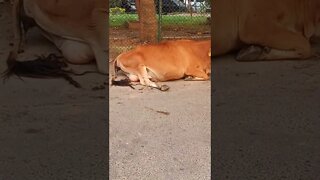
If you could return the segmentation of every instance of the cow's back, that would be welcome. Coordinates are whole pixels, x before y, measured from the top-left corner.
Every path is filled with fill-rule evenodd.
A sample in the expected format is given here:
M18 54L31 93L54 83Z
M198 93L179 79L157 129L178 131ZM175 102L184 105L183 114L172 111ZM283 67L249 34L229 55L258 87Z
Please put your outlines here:
M274 34L279 33L271 26L281 26L292 32L302 35L308 39L315 34L318 28L314 26L320 23L316 23L319 12L320 4L319 0L238 0L214 0L213 21L213 55L215 56L224 54L233 50L237 50L245 44L256 44L261 41L266 41L262 34ZM286 41L286 39L276 39L272 41ZM273 38L273 35L268 37ZM260 45L264 45L262 42Z
M170 41L162 43L154 46L154 50L157 51L157 55L153 53L154 57L150 57L151 61L148 61L146 65L152 68L152 67L162 74L163 79L160 80L162 81L170 80L174 79L178 79L175 77L182 77L191 69L198 67L202 70L205 69L210 72L211 62L210 58L208 54L211 50L211 40L202 41L184 40L178 40L176 41ZM155 48L159 46L161 48Z
M105 9L107 12L108 6L108 2L105 0L76 0L78 1L70 0L57 1L55 0L23 0L27 15L35 19L38 25L46 31L64 37L74 38L80 40L77 38L83 39L87 36L92 36L92 34L96 33L95 28L96 25L95 20L96 17L93 17L93 11L96 9ZM89 29L92 28L92 30Z
M175 41L169 41L163 42L159 44L151 45L140 46L136 48L136 52L142 53L145 59L152 59L151 63L157 63L157 65L169 64L178 67L184 66L186 64L190 64L190 61L208 61L211 59L208 55L211 49L211 40L202 41L184 40L177 40Z

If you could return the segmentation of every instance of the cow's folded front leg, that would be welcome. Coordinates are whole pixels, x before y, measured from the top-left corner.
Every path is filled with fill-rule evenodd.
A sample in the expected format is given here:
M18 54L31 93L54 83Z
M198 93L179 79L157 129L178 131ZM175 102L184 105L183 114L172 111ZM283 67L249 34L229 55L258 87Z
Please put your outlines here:
M239 61L251 61L268 60L272 60L291 59L296 59L300 56L298 52L294 50L283 50L275 49L267 47L263 47L254 45L252 45L248 47L243 49L237 54L236 59Z
M190 81L204 81L209 80L209 78L208 74L203 71L202 71L198 69L188 69L186 73L186 78L183 80Z
M241 49L237 55L236 58L239 61L253 61L259 59L260 55L261 56L263 49L261 46L251 45L251 46Z
M261 45L263 48L256 46L252 46L245 50L240 53L237 58L239 60L266 60L289 59L303 59L311 57L311 48L308 39L301 34L292 31L284 26L275 23L269 19L261 19L254 17L250 18L252 19L247 19L245 25L239 30L240 40L246 44L250 44ZM253 28L256 31L252 31ZM263 24L260 23L263 22Z
M190 76L186 76L184 79L184 81L204 81L208 80L208 79L196 77Z

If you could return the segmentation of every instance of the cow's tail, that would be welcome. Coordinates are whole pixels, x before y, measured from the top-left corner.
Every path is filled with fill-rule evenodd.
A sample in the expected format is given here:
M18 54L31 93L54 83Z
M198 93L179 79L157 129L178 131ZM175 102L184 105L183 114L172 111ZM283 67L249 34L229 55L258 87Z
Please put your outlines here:
M15 71L17 63L18 63L17 58L19 52L21 47L22 42L22 38L23 34L22 27L21 10L23 9L23 0L14 0L12 5L11 14L13 21L12 25L12 29L14 34L13 45L13 47L9 53L9 54L6 60L7 65L7 69L3 72L2 71L1 76L3 79L3 83L7 79L12 75L15 74Z
M12 27L14 31L14 37L13 48L10 52L6 61L8 67L6 71L2 73L2 76L4 79L5 80L13 74L13 70L15 67L17 59L18 54L21 47L22 39L23 34L21 24L21 11L23 4L23 0L14 0L12 9L11 14L13 18L13 25Z
M116 75L118 70L120 69L117 64L118 59L122 56L120 54L118 57L111 61L108 62L111 63L112 63L113 70L111 71L111 75L109 83L111 87L112 85L117 86L128 86L133 89L135 89L131 84L131 80L130 82L129 78L121 80L117 80L116 82Z

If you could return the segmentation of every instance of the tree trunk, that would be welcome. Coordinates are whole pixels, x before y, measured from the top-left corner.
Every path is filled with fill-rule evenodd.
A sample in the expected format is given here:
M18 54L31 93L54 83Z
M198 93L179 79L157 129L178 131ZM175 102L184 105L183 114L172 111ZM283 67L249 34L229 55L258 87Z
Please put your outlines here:
M155 7L155 2L152 0L137 0L135 1L140 1L138 7L140 27L140 40L145 41L152 42L156 42L157 38L157 23Z
M135 0L135 4L138 16L138 21L140 21L140 13L141 15L140 11L141 13L140 8L140 0Z
M192 18L193 12L191 4L191 0L188 0L188 3L189 11Z

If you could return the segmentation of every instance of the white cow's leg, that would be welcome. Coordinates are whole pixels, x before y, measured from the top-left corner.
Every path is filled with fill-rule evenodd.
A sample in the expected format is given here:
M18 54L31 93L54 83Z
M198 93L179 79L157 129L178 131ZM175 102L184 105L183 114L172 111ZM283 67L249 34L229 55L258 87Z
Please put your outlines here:
M301 55L298 51L292 50L282 50L258 46L252 45L248 47L241 50L237 55L236 59L240 61L248 61L267 60L271 60L290 59L297 59L302 56Z
M90 46L84 43L79 41L71 40L59 37L60 36L53 35L49 33L42 30L42 35L43 35L50 41L55 44L56 47L60 50L62 54L69 63L76 64L86 64L91 62L94 60L94 56L93 52L90 47Z
M93 37L88 39L88 42L92 48L96 59L96 62L98 70L102 73L107 74L109 69L108 64L108 58L109 54L108 47L108 21L108 8L104 9L102 8L98 8L93 10L92 15L93 24L94 28L94 35Z
M99 71L100 72L104 74L108 74L108 55L107 46L104 47L106 48L101 48L101 46L91 45L91 47L92 47L96 62L97 66L97 67Z
M93 52L90 47L86 44L81 42L69 40L64 40L59 48L61 51L63 55L67 60L69 62L73 64L86 64L91 62L94 61L95 58Z

